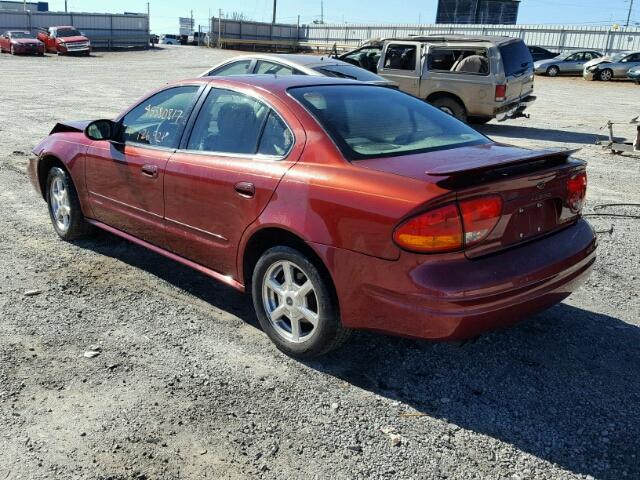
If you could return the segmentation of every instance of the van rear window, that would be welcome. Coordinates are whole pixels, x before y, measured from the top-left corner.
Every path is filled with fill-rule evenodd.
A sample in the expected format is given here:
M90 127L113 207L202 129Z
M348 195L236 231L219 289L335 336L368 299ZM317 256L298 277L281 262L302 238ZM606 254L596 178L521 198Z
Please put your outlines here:
M503 62L506 76L518 75L524 72L533 65L533 60L530 51L522 41L515 42L500 46L499 49Z

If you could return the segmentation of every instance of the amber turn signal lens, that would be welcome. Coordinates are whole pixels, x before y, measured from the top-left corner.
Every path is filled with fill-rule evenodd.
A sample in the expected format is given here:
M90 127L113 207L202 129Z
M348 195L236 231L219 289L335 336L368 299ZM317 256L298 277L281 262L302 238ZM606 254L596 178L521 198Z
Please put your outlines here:
M463 248L463 239L461 219L456 204L450 204L424 213L409 219L397 227L393 237L396 243L401 247L408 250L425 253L437 253L454 251Z

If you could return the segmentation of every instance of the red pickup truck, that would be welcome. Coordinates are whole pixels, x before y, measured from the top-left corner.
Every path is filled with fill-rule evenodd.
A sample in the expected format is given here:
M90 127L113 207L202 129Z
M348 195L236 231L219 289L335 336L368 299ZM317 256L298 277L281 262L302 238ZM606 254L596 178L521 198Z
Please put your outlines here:
M91 52L91 45L89 39L80 32L74 26L57 26L39 30L37 38L44 43L47 52L61 54L77 54L89 56Z

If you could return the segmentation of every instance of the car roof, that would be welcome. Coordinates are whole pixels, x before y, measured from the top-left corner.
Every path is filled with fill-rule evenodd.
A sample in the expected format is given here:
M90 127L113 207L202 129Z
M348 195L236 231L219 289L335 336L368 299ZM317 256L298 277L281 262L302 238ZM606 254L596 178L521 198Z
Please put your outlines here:
M216 84L243 87L251 87L261 90L265 90L274 93L284 93L289 88L310 86L341 85L376 86L368 83L354 80L333 77L300 75L288 75L280 76L272 74L255 74L251 75L246 75L211 77L200 77L177 81L170 84L174 86L185 84L201 83L210 84Z
M266 60L286 64L293 66L307 67L325 64L325 65L346 64L348 63L331 57L327 55L295 54L261 54L248 54L228 59L224 62L225 64L240 59L249 59Z

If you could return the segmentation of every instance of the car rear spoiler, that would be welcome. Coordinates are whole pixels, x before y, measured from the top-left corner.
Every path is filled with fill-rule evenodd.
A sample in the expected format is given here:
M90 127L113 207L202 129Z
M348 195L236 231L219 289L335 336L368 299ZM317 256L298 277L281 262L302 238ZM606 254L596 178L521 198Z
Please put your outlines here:
M83 121L76 121L58 122L53 128L50 133L50 135L57 133L68 132L84 132L85 129L92 120L85 120Z
M572 155L581 149L543 149L541 150L534 150L518 156L501 158L488 163L484 163L475 159L465 159L435 166L426 172L428 175L437 176L452 176L476 174L491 170L537 162L543 160L550 160L565 161Z

